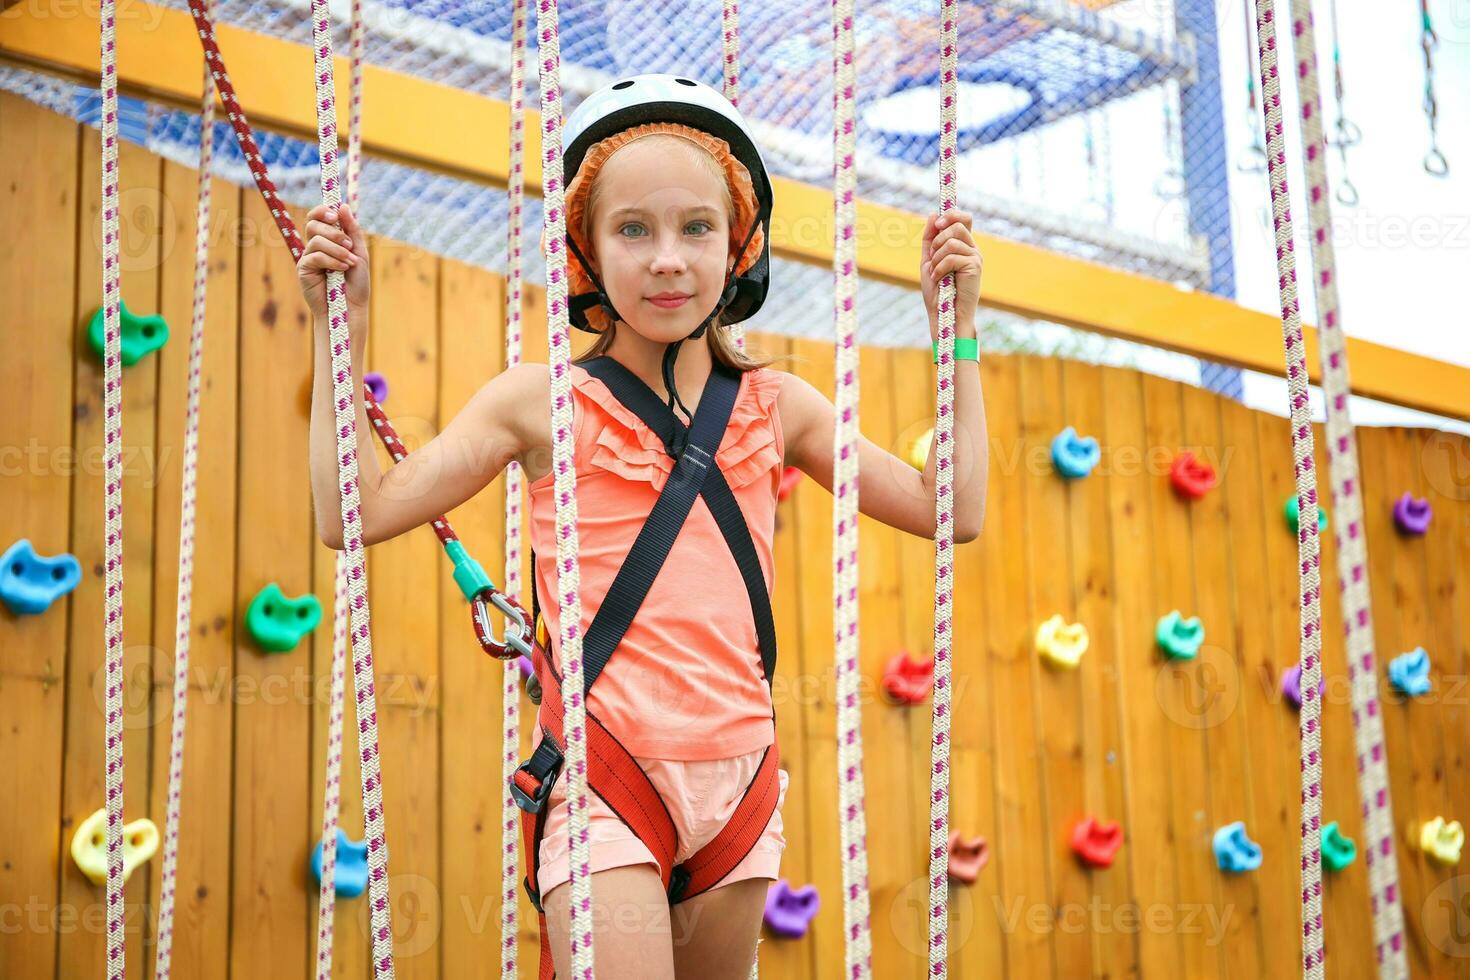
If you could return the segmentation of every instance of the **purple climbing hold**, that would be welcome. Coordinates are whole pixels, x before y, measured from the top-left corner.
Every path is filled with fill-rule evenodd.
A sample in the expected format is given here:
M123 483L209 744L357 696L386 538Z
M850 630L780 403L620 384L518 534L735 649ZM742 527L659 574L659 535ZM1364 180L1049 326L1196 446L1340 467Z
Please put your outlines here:
M793 890L784 878L769 888L764 915L765 925L776 935L792 938L804 937L809 925L819 908L820 903L816 886L809 884L798 890Z
M1286 698L1297 708L1301 708L1301 667L1299 663L1287 669L1282 675L1281 686L1282 691ZM1318 687L1319 699L1325 695L1325 678L1320 678Z
M388 387L385 377L379 372L366 372L363 379L364 383L371 391L374 401L380 404L384 403L388 396Z
M1427 498L1415 499L1410 492L1406 492L1393 504L1393 518L1399 530L1406 534L1417 535L1425 535L1432 517L1432 508Z

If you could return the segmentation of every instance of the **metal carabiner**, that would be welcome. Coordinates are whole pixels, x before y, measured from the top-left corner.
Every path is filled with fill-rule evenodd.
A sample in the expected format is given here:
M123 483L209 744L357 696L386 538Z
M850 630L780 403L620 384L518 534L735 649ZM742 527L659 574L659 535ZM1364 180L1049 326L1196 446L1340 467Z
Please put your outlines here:
M500 660L512 660L522 656L530 657L532 652L531 631L525 611L512 599L497 590L481 590L471 602L472 615L478 639L485 651ZM487 606L487 602L501 612L506 621L503 641L496 640Z

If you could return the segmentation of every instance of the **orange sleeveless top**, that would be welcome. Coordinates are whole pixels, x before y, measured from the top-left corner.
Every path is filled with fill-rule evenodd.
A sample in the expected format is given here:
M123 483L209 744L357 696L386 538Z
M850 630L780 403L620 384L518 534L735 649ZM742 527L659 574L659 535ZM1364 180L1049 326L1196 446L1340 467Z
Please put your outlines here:
M589 696L588 707L634 756L691 761L729 758L771 745L775 739L770 691L766 685L748 592L726 542L701 495L696 501L652 587ZM597 378L573 364L576 493L579 511L581 622L584 635L674 467L660 439ZM728 426L715 457L748 523L768 589L773 585L772 538L785 443L775 403L784 374L768 369L743 372ZM555 538L554 473L530 484L530 529L542 615L553 640L560 635Z

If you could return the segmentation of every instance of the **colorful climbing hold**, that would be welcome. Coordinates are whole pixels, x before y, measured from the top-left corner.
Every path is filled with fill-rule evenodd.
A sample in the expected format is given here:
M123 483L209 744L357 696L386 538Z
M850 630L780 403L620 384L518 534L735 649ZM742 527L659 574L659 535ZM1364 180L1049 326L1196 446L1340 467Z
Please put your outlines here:
M1323 827L1321 834L1320 852L1324 866L1331 871L1340 871L1353 863L1357 854L1355 842L1342 833L1337 822L1333 821Z
M1297 496L1293 495L1286 499L1284 506L1284 512L1286 521L1293 534L1297 533L1299 529L1299 502ZM1324 509L1319 504L1318 509L1318 526L1319 532L1325 532L1329 525L1328 517Z
M121 361L123 366L132 366L143 357L162 348L169 338L169 328L161 316L139 316L131 313L124 302L119 300ZM105 357L105 310L99 307L88 325L88 341L99 359Z
M1256 870L1261 866L1263 858L1260 846L1248 838L1243 821L1238 821L1219 828L1215 833L1213 839L1213 847L1217 862L1221 870L1236 873Z
M1283 694L1296 708L1300 709L1302 700L1300 683L1302 670L1299 663L1290 667L1282 673L1281 688ZM1325 695L1325 678L1319 678L1318 693L1320 698Z
M1403 533L1411 535L1422 535L1427 532L1433 513L1429 500L1414 498L1411 493L1406 492L1393 504L1393 518L1396 525Z
M1451 866L1458 864L1464 842L1464 830L1459 821L1446 821L1444 817L1437 816L1420 826L1417 842L1419 849L1440 864Z
M1185 620L1177 609L1157 620L1155 638L1159 647L1172 659L1189 659L1196 656L1205 638L1205 629L1197 616Z
M923 471L926 465L934 437L934 429L931 427L919 435L909 447L905 457L915 469Z
M246 627L258 645L267 652L285 652L294 649L301 639L319 625L321 618L321 606L317 599L309 593L294 599L288 599L274 581L259 592L249 606L246 615Z
M364 384L370 391L374 401L380 405L387 401L388 393L388 386L385 376L378 372L365 372L363 379Z
M950 880L965 884L973 884L988 862L990 849L987 841L982 837L966 837L958 831L951 831L948 847L948 876Z
M1217 485L1217 475L1215 469L1207 463L1195 457L1192 452L1182 451L1173 460L1170 467L1170 478L1173 488L1180 496L1190 499L1201 499Z
M927 699L933 688L934 662L933 657L918 661L905 651L894 656L885 664L883 682L884 691L897 702L917 705Z
M336 832L337 839L334 878L334 893L341 898L356 898L366 890L368 880L367 841L352 841L339 826ZM310 868L313 878L321 884L323 843L319 841L313 849L310 860Z
M781 879L769 888L764 913L764 924L776 935L788 938L800 938L806 935L810 923L819 909L820 901L816 886L810 883L798 890L793 890L785 879Z
M1431 686L1430 672L1431 664L1427 651L1421 646L1412 651L1398 655L1390 660L1388 667L1389 678L1394 688L1407 697L1416 697L1428 693Z
M1089 645L1089 636L1086 625L1079 623L1068 624L1059 613L1038 625L1035 636L1035 645L1040 655L1052 666L1062 669L1075 669Z
M783 469L778 489L777 498L778 502L782 502L790 496L801 480L802 472L798 467L788 466Z
M33 615L45 612L56 599L72 591L80 583L81 573L79 562L72 554L64 553L48 557L37 554L28 539L19 539L0 558L0 598L12 612L18 615Z
M79 825L71 843L71 854L79 869L96 885L105 885L108 877L106 838L107 816L106 809L101 807ZM158 848L160 836L156 826L150 819L141 818L123 826L123 880L125 884L135 868L152 857Z
M1073 826L1070 838L1070 845L1075 854L1088 865L1099 868L1110 867L1123 842L1123 832L1119 823L1101 821L1089 815Z
M1051 456L1054 467L1061 476L1068 479L1079 479L1087 476L1100 460L1100 448L1097 439L1093 437L1079 437L1074 428L1068 425L1051 442Z

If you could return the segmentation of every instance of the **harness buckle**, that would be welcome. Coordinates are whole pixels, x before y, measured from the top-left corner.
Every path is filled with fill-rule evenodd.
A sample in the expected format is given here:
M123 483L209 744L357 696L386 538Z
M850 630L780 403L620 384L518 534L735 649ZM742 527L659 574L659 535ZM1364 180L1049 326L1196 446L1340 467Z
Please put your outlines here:
M513 776L509 784L510 793L517 806L527 813L538 814L542 812L562 769L563 755L549 735L543 735L542 740L531 757L517 767L516 774L524 772L533 779L538 780L539 784L534 796L523 790Z

